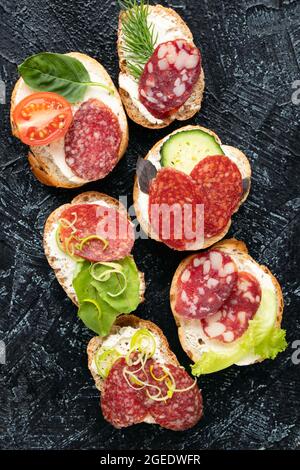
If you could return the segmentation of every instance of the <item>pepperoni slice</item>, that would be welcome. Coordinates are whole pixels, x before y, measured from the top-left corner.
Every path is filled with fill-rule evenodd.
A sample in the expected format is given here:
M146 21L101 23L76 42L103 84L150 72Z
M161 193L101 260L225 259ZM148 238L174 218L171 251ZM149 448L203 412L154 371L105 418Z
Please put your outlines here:
M158 118L164 118L173 113L185 103L191 94L194 86L198 80L201 70L201 58L200 51L194 46L183 39L174 40L159 44L145 66L139 82L139 99L151 114Z
M78 177L91 181L103 178L110 173L117 163L122 132L117 118L111 109L97 99L90 99L81 105L74 115L73 121L65 136L65 159L67 164Z
M239 272L236 286L229 297L218 312L206 319L202 320L202 324L205 334L210 338L227 343L231 343L241 337L248 327L249 322L255 315L259 307L261 300L261 288L259 283L255 277L249 273L245 272Z
M151 181L149 193L149 218L152 230L159 238L162 241L170 247L179 250L188 249L188 245L200 239L202 232L203 220L201 220L202 211L202 207L198 198L196 185L189 175L172 168L163 168L157 174L156 178Z
M101 406L103 415L105 419L117 428L127 427L131 425L139 423L143 421L148 413L147 409L144 404L144 394L143 390L137 390L129 386L123 374L124 368L134 371L137 367L127 365L124 357L114 363L104 383L104 388L101 395Z
M178 392L174 392L172 397L165 401L155 401L149 398L146 402L150 413L158 424L165 428L176 431L182 431L190 428L197 424L202 415L203 411L202 397L199 389L196 383L193 387L186 391ZM165 366L169 369L176 382L176 390L182 390L191 387L194 381L183 368L169 364ZM166 395L168 390L164 381L159 382L150 376L149 382L161 389L162 396ZM161 366L156 363L153 368L152 374L156 377L162 377L165 373ZM155 395L156 391L150 389L150 394Z
M134 232L132 224L128 220L127 215L113 208L98 204L77 204L72 205L62 212L60 219L60 224L59 237L62 245L62 249L68 254L75 255L94 262L119 260L130 254L134 243ZM96 236L101 237L104 241L102 241L92 236ZM88 239L83 243L82 241Z
M221 232L228 223L231 216L242 196L243 191L242 186L242 177L237 165L224 155L207 156L195 166L190 175L198 186L200 197L204 204L204 224L205 236L208 238Z
M218 311L224 302L229 296L236 285L237 279L237 268L231 257L223 252L218 250L210 250L209 252L193 256L190 262L186 267L178 279L176 288L177 294L175 308L179 315L193 319L201 319L214 314Z

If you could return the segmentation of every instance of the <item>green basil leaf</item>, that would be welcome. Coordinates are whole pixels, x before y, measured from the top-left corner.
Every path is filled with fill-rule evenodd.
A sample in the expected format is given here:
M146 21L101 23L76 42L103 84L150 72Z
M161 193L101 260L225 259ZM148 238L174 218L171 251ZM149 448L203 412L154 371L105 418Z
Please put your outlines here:
M109 305L120 312L125 313L130 313L136 309L140 302L140 283L138 270L132 256L128 256L117 262L122 268L127 280L127 286L123 293L114 298L107 293L116 293L120 291L124 285L124 281L123 277L116 273L112 273L107 281L103 282L100 282L94 279L90 282L96 289L100 297ZM97 266L97 276L105 272L108 268L105 266Z
M66 55L47 52L43 52L32 56L26 59L18 68L20 74L27 85L34 90L39 91L43 91L54 92L61 95L70 102L73 103L83 100L87 87L91 84L89 74L84 65L78 60L72 57Z

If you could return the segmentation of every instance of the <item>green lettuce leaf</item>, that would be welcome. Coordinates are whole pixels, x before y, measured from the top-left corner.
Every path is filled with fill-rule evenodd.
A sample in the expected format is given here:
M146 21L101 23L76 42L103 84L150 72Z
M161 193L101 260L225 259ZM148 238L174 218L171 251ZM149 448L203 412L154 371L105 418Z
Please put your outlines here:
M120 290L119 281L117 275L113 273L107 281L101 282L97 281L91 276L90 269L91 263L86 261L77 265L79 265L73 280L73 286L75 290L79 305L78 315L87 327L101 336L107 335L116 319L121 313L129 313L137 308L140 302L139 296L140 282L137 268L132 257L127 257L117 263L121 263L127 280L127 286L123 294L113 298L107 295L107 292L116 292ZM103 267L105 271L108 267ZM100 272L98 268L97 274Z
M283 352L287 347L286 335L286 331L282 329L276 328L274 327L269 335L261 343L256 346L255 351L261 358L265 359L269 358L274 360L278 353Z
M252 357L258 356L262 359L274 359L278 354L286 349L287 345L285 338L285 331L275 326L277 312L276 297L273 291L264 289L262 295L261 304L253 320L250 321L248 329L240 339L231 345L225 345L222 352L211 350L205 351L197 362L192 367L192 373L197 376L216 372L235 364L242 360L249 355Z
M139 293L140 287L138 270L132 257L127 257L124 259L117 262L122 268L127 280L127 286L124 292L120 295L116 297L111 297L107 292L115 293L121 290L124 285L124 281L123 277L116 273L112 273L109 279L105 282L101 282L94 280L91 283L96 289L101 298L112 307L122 313L129 313L135 310L139 302ZM105 266L97 266L97 277L109 269Z

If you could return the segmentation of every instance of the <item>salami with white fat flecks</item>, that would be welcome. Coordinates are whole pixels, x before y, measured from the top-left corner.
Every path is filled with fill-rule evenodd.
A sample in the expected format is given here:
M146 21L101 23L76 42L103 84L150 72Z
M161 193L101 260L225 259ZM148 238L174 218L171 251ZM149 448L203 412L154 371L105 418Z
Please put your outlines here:
M202 397L199 389L197 385L194 381L183 368L169 364L164 366L171 372L176 384L176 390L170 399L163 401L156 401L148 398L147 402L148 410L155 420L155 422L165 428L176 431L183 431L196 425L202 416L203 410ZM151 383L155 386L160 388L163 396L167 394L168 389L164 381L159 382L150 377ZM155 364L152 372L155 377L161 377L166 373L159 364ZM155 395L156 391L154 390L150 392ZM189 388L189 390L184 389Z
M235 264L231 257L223 252L218 250L210 250L209 252L193 256L189 263L179 276L176 287L176 299L175 308L177 313L182 316L192 319L198 320L206 317L215 314L230 295L237 282L237 269Z
M201 58L200 51L192 44L183 39L174 40L159 44L145 66L139 82L139 98L142 103L153 116L162 119L177 111L187 100L191 94L194 86L198 80L201 70Z
M91 181L101 179L111 172L117 163L122 133L118 119L111 109L97 99L90 99L81 105L74 115L73 121L65 136L65 159L67 164L77 176L83 179Z
M93 262L112 261L122 259L130 254L134 243L134 232L132 224L129 221L126 214L113 208L98 204L78 204L70 206L61 213L60 218L59 238L63 249L66 253L75 255Z
M129 366L124 358L120 358L112 367L104 384L104 389L101 396L101 406L104 418L117 428L125 427L142 422L147 417L151 416L156 423L166 428L178 431L188 429L195 425L201 417L203 408L201 392L196 384L183 368L172 365L164 365L165 369L152 359L147 360L142 371L140 364ZM167 395L168 388L163 378L166 373L166 369L171 373L176 385L176 389L169 398ZM132 387L128 384L124 376L124 371L129 371L134 373L137 379L132 381ZM157 397L160 390L160 397L166 397L161 401L157 401L150 396ZM138 379L148 385L146 386L136 383Z
M126 363L125 358L121 358L115 362L110 371L109 374L104 383L104 388L101 397L101 406L103 415L105 419L117 428L127 427L131 425L143 422L148 413L147 409L144 404L144 394L143 390L135 389L129 386L123 374L124 367L125 369L134 371L138 368L134 366L129 367Z
M209 338L227 343L231 343L241 337L248 328L249 322L255 315L259 307L261 300L261 288L259 282L254 276L247 272L239 272L238 275L237 283L231 294L224 303L219 311L213 315L207 318L202 320L202 326L205 333Z

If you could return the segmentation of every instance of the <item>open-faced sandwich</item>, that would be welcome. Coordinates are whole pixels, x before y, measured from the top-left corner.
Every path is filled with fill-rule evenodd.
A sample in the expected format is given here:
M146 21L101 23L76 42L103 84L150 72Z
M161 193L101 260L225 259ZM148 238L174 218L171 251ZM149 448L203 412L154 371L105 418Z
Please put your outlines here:
M233 365L249 365L269 358L274 359L278 353L286 349L285 331L281 329L283 309L283 298L279 283L266 266L260 265L251 258L244 243L233 239L226 239L205 252L194 254L183 260L176 271L171 285L170 298L172 311L178 326L179 339L184 350L193 361L192 371L194 375L206 374L218 371Z
M231 146L223 145L215 133L205 128L198 126L186 126L175 131L158 142L149 152L145 159L139 159L133 197L136 215L144 232L151 238L163 242L168 246L176 250L197 250L211 246L225 236L230 227L232 215L246 199L249 193L250 187L251 168L247 157L239 150Z
M57 279L73 302L79 307L78 315L88 328L100 335L107 335L116 319L121 313L125 314L134 311L143 299L145 287L143 274L139 272L131 254L135 236L133 225L129 218L125 208L116 200L107 195L96 192L87 192L79 195L69 204L65 204L54 211L47 219L44 231L44 249L50 266L54 269Z
M13 134L30 147L28 158L32 171L39 180L46 185L69 188L83 185L91 181L102 179L111 172L126 151L128 140L128 127L126 117L119 94L107 72L100 63L86 55L79 53L58 54L46 52L37 54L26 59L18 68L21 77L17 82L12 94L11 105L11 124Z
M120 70L119 81L119 91L129 117L138 124L148 128L162 128L167 126L175 120L183 121L189 119L200 110L204 89L204 76L200 51L193 42L193 35L184 21L173 9L164 7L160 5L151 6L144 0L124 0L119 2L122 9L119 20L118 39L118 50Z
M202 415L202 397L196 381L192 379L178 362L161 330L153 322L141 320L133 315L119 317L110 334L106 338L96 337L92 338L87 348L88 356L88 365L97 386L101 393L101 407L104 418L116 428L121 428L140 423L158 424L162 427L176 431L182 431L190 428L197 424Z

